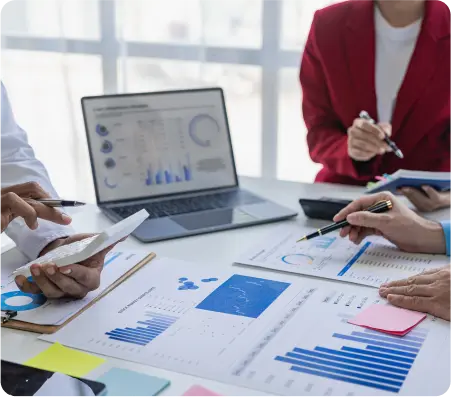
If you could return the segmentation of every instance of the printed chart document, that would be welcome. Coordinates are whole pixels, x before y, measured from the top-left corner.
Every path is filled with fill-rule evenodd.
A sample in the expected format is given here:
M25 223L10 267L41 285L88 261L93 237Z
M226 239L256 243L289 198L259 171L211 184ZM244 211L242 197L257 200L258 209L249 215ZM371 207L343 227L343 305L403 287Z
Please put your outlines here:
M283 273L262 275L254 269L236 269L236 273L219 271L213 267L201 267L194 264L162 258L153 261L73 321L53 335L41 336L44 340L53 341L84 350L281 395L440 395L448 389L450 382L450 328L448 322L429 317L405 337L391 336L350 324L347 321L369 305L385 303L372 288L322 280L300 279Z
M415 275L427 270L449 265L449 258L444 255L414 254L401 251L388 241L380 237L372 237L365 239L358 247L347 239L340 238L338 233L332 233L309 240L295 243L301 236L313 231L293 226L281 226L239 258L235 263L325 278L378 287L385 282L402 279Z
M2 259L2 271L3 267L7 270L2 272L1 295L1 310L4 311L8 310L17 311L17 316L13 319L35 324L46 325L59 325L74 314L79 311L97 297L108 287L147 256L149 252L143 251L133 251L121 250L119 244L114 250L109 252L105 259L99 288L89 293L82 299L48 299L42 294L31 294L25 293L19 290L11 274L11 269L20 265L17 261L22 255L16 249L17 255L12 255L14 250L8 252L9 263L5 263Z

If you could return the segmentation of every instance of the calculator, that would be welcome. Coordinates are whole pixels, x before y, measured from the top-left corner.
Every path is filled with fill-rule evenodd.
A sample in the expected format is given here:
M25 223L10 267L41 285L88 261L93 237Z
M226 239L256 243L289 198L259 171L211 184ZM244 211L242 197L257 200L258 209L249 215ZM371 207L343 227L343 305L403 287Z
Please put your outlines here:
M147 211L143 209L117 223L99 234L59 247L15 270L11 275L13 277L20 275L27 277L31 276L30 267L33 264L37 264L52 263L59 267L81 262L89 258L111 245L128 236L132 232L143 222L147 219L149 215Z

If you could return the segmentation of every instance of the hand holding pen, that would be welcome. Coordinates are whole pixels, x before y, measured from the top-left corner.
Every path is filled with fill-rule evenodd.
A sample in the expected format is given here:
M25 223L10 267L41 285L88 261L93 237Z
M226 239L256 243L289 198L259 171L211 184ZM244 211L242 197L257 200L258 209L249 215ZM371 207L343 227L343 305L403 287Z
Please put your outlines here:
M399 148L397 146L394 141L391 140L387 132L385 130L383 139L385 142L396 155L396 156L400 158L404 158L403 154ZM375 121L369 115L366 111L361 111L359 115L359 117L368 121L372 124L375 124Z
M348 130L348 138L347 142L348 148L348 154L354 161L368 161L378 155L382 155L388 152L393 152L393 148L387 141L391 132L391 127L389 124L385 125L384 124L376 125L367 112L362 111L359 118L355 119L352 126ZM403 154L397 149L395 152L398 156Z
M296 242L298 242L311 239L320 236L327 234L334 231L346 228L353 225L347 219L353 215L352 212L347 218L336 220L335 223L331 224L319 229L316 231L303 237ZM370 215L375 214L386 212L392 209L392 204L391 200L381 200L363 209L363 211ZM337 216L339 216L343 210L334 217L334 221ZM340 234L344 237L345 232L341 231ZM346 209L354 203L352 203L345 208Z
M436 253L446 253L446 242L442 228L439 223L424 218L418 215L404 204L399 199L389 192L383 192L371 195L366 195L354 201L338 213L334 218L335 222L347 221L350 224L340 230L340 237L347 237L356 244L360 244L365 237L373 235L382 236L394 244L400 249L409 252ZM392 206L391 210L380 213L369 212L364 210L382 201L390 201Z

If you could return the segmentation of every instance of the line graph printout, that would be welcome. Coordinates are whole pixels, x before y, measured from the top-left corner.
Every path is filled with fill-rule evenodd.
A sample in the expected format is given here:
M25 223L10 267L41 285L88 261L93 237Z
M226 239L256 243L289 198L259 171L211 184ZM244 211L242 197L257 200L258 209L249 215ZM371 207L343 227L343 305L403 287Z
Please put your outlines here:
M239 274L218 271L212 267L161 258L154 261L55 334L42 336L46 341L56 341L75 348L281 395L441 395L448 389L450 380L449 322L428 318L405 337L390 336L349 324L347 320L372 304L385 304L376 291L371 288L316 279L300 279L292 275L267 273L263 276L256 269L247 269ZM181 282L192 284L199 288L179 288Z
M376 287L385 282L401 279L432 269L449 264L449 260L445 255L413 254L404 252L399 250L385 239L378 237L365 239L358 247L348 240L340 238L338 233L332 233L310 240L296 243L300 236L311 231L295 227L281 226L239 258L236 263L319 277L339 280Z

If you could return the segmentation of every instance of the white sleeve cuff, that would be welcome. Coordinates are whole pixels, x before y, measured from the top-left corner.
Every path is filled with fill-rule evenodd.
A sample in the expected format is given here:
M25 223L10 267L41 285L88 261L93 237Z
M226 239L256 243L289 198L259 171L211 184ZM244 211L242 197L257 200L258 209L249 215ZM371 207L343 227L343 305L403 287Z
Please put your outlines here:
M36 259L42 250L50 243L56 239L66 237L75 233L71 227L59 225L43 220L39 220L39 227L35 230L30 230L21 218L17 218L10 224L6 230L7 235L16 243L17 248L27 256L31 260Z

